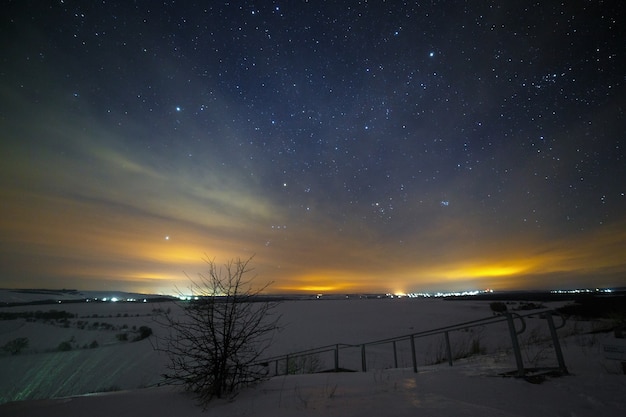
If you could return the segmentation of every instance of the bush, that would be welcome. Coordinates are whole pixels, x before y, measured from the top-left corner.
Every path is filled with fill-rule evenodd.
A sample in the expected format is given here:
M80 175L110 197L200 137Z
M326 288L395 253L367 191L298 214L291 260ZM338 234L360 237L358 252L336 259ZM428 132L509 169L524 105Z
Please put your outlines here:
M503 302L490 302L490 307L493 313L497 315L501 315L507 312L507 305Z
M525 311L539 309L545 308L544 304L539 303L529 302L521 302L517 308L516 309L516 310L521 311Z
M138 331L138 334L134 340L139 341L147 338L151 336L153 332L151 328L147 326L141 326Z
M126 333L118 333L116 336L117 340L120 341L128 341L128 334Z
M6 343L2 348L2 350L12 355L16 355L20 353L24 349L28 346L29 342L28 338L24 337L20 337L12 340Z
M183 315L165 313L158 321L170 331L162 343L157 340L157 349L168 354L170 359L169 372L164 376L174 383L183 383L188 390L193 392L202 405L206 406L213 397L219 398L232 393L242 386L258 381L266 375L264 368L257 363L278 326L278 318L272 318L272 311L278 302L259 299L260 294L268 285L253 290L252 279L248 279L250 259L229 261L222 270L213 261L205 259L209 268L207 275L199 274L199 281L191 280L191 292L198 295L198 299L181 305Z
M283 366L283 374L308 374L313 373L320 372L322 363L320 358L318 354L310 354L312 355L299 356L292 358L288 358Z
M72 345L70 341L63 341L58 345L57 350L62 352L64 351L68 351L72 350Z

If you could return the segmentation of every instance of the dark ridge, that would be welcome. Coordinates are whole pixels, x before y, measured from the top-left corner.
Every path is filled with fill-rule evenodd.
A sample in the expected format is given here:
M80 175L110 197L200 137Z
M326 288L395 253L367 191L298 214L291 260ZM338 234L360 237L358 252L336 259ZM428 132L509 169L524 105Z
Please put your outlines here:
M41 294L64 295L68 294L73 295L80 295L79 291L74 289L63 289L59 290L49 289L10 289L11 292L19 293L32 294Z
M626 291L621 289L610 293L598 292L576 293L560 293L548 291L519 291L483 293L475 295L449 296L444 298L447 300L470 300L505 301L574 301L590 298L594 298L605 299L626 296Z
M583 318L606 318L615 319L626 324L626 294L611 295L581 294L574 300L574 303L566 305L557 309L561 314L576 316Z

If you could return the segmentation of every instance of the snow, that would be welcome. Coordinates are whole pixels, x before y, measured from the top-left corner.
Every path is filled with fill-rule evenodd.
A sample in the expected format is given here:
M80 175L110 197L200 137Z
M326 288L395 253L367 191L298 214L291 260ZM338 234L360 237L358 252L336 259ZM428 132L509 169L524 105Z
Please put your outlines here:
M159 335L160 330L153 321L154 308L167 308L173 304L118 303L114 304L83 303L46 306L1 307L0 312L47 310L52 308L74 312L89 324L83 329L23 320L0 321L0 346L17 337L28 337L31 343L21 355L0 355L0 391L4 404L0 405L0 416L160 416L415 416L573 416L622 415L626 407L626 377L622 374L619 362L605 358L602 346L616 342L612 333L589 332L603 328L603 322L569 320L559 334L570 376L547 376L542 383L531 383L523 379L501 376L506 372L516 370L507 327L496 325L459 333L451 339L456 346L478 338L486 353L455 361L453 367L445 363L433 364L442 338L425 338L418 341L419 373L413 373L405 346L400 351L400 369L389 369L392 357L388 346L368 348L368 372L330 373L276 376L243 390L233 399L214 400L205 411L197 406L193 398L176 387L158 385L167 359L154 351L149 340L121 343L115 337L119 330L91 329L93 322L106 322L118 327L148 325ZM280 354L336 343L357 344L491 316L488 301L399 300L357 300L291 301L280 304L279 309L285 329L275 335L269 355ZM553 349L545 340L545 321L538 316L527 318L527 330L519 336L526 366L555 364ZM96 339L100 347L59 352L55 348L60 342L73 338L77 347ZM341 365L360 370L359 351L341 350ZM92 394L86 393L112 389L117 391Z

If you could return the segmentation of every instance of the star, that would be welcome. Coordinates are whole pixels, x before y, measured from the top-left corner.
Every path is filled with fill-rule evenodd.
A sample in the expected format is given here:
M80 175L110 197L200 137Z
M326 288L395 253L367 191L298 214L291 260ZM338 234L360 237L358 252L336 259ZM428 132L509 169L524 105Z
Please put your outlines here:
M446 13L434 2L387 2L384 9L366 2L285 2L260 2L241 7L223 2L180 2L90 3L89 10L69 10L61 4L7 7L0 34L6 40L0 82L3 138L0 142L0 219L0 245L6 252L0 269L12 271L10 285L49 285L41 276L59 277L58 286L92 287L91 277L119 277L111 286L134 286L142 273L149 285L160 286L152 277L170 274L172 281L181 279L179 271L203 266L189 261L196 253L225 258L258 254L259 275L293 289L312 277L329 276L356 289L394 291L378 278L392 275L406 291L441 285L462 287L484 281L484 287L557 286L575 279L625 285L626 269L620 257L626 241L626 201L622 178L626 178L623 43L617 17L624 14L617 2L559 7L540 1L532 8L504 1L497 12L483 1ZM531 266L522 276L474 276L465 269L470 258L482 265L520 260ZM189 241L185 257L170 250L148 257L156 240L171 245ZM85 261L69 253L103 261L81 275L75 269ZM60 240L55 247L41 247L47 235ZM129 253L122 263L119 253Z

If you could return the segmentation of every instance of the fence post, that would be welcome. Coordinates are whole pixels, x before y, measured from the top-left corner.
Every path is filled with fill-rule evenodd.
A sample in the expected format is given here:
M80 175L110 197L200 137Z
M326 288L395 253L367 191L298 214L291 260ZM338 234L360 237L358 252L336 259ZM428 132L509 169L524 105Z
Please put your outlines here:
M412 355L412 362L414 374L418 372L417 367L417 361L416 357L415 346L414 335L411 335L410 339Z
M275 376L278 376L279 362L278 358L277 360L276 358L275 365Z
M548 323L553 342L553 344L557 358L558 363L560 371L565 374L569 374L568 373L564 360L564 359L555 325L552 316L551 312L547 312L543 314Z
M335 346L334 356L334 360L335 372L338 372L339 370L339 346L337 343Z
M286 355L285 360L286 362L285 375L288 375L289 373L289 355Z
M451 346L449 336L449 332L447 331L446 330L444 334L445 336L446 346L447 356L449 364L449 366L453 366L453 360L451 350Z
M506 315L507 319L514 352L515 356L518 373L518 376L522 377L525 373L521 352L513 318L511 313L507 312Z
M362 371L365 372L367 371L366 359L365 344L362 344L361 347L361 351L362 367Z
M396 341L394 340L392 343L393 347L394 363L394 368L398 368L398 364L397 351Z

